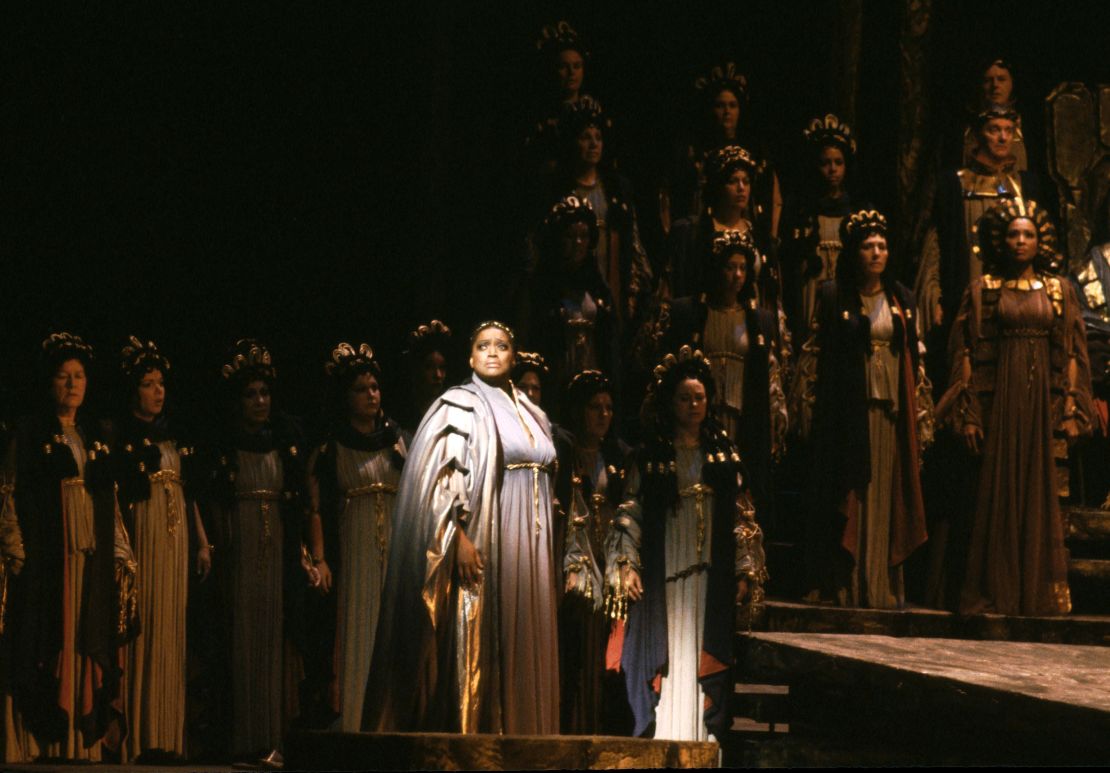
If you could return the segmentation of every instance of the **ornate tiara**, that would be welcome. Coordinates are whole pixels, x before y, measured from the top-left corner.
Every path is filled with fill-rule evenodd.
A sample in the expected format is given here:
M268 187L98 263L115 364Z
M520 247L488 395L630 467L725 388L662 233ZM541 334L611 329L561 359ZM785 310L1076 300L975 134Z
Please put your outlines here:
M721 257L725 255L740 252L754 257L757 251L749 229L749 231L727 230L712 240L712 254L716 257Z
M842 227L846 236L850 236L859 233L878 231L886 234L888 227L887 218L875 209L869 210L860 210L851 214L843 223Z
M654 368L653 373L655 384L660 386L673 368L688 364L696 365L698 369L708 374L710 370L710 363L700 349L692 349L689 345L684 345L675 353L667 353Z
M169 360L158 349L156 344L152 341L146 341L145 343L135 336L130 336L128 344L123 347L120 353L122 371L126 376L130 377L136 374L141 374L153 369L159 369L164 373L170 370L171 365Z
M231 379L245 373L255 373L264 378L273 380L276 376L276 370L273 366L270 352L264 345L255 339L247 338L236 341L230 361L222 367L221 372L224 379Z
M608 131L612 126L612 122L607 116L600 102L588 95L584 95L574 102L564 106L560 115L558 123L560 133L566 136L577 134L587 127L595 126Z
M988 211L973 228L973 233L977 234L979 243L972 248L978 255L985 251L988 258L999 259L1003 253L1008 228L1013 221L1020 218L1030 219L1037 233L1039 255L1048 260L1054 270L1057 259L1057 232L1045 209L1032 200L1016 199L996 206Z
M579 33L565 20L561 20L554 24L544 26L541 30L540 34L535 43L537 51L544 53L555 53L572 49L578 51L584 59L589 57L589 53L582 45Z
M505 333L509 338L511 343L515 343L515 334L509 326L502 322L495 320L488 320L481 322L472 329L470 336L471 345L475 341L478 334L483 330L487 328L493 327L498 329Z
M376 372L381 371L375 358L372 348L366 343L361 343L356 350L350 343L340 342L332 352L329 360L325 363L324 368L327 375L341 377L357 368L367 367Z
M992 104L978 113L975 119L975 126L981 127L991 120L996 119L1002 119L1011 121L1017 123L1020 119L1019 114L1011 107L1007 105Z
M706 159L706 166L707 176L713 179L723 178L732 168L745 168L751 175L759 172L759 165L746 149L737 145L729 145L710 152Z
M79 336L68 332L51 333L42 343L42 348L45 355L52 358L68 355L78 359L93 359L93 348Z
M701 92L718 93L725 88L737 90L742 95L747 96L747 80L745 76L737 71L734 63L730 61L713 67L705 74L696 78L694 82L695 89Z
M513 370L519 373L529 370L535 370L542 376L546 376L550 374L550 369L542 355L537 352L519 352L516 356L516 362Z
M830 113L821 118L814 118L803 132L806 141L818 147L830 144L834 144L842 148L852 155L856 153L857 146L849 125L840 121L836 115Z

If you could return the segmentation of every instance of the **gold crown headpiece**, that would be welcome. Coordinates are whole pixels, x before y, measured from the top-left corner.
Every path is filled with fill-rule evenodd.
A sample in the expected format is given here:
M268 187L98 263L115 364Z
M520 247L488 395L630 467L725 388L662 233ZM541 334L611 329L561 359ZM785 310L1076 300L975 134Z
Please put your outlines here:
M574 102L564 106L560 115L558 122L560 133L565 136L575 136L588 127L595 126L605 131L612 127L612 122L607 116L600 102L591 96L585 95Z
M519 373L530 370L535 370L542 376L546 377L550 373L550 369L542 355L537 352L518 352L516 355L516 361L514 365L514 372Z
M667 376L675 367L693 364L700 370L704 368L705 372L709 373L710 363L700 349L693 349L688 345L684 345L675 353L667 353L653 369L654 380L656 385L662 384Z
M137 374L141 374L153 369L159 369L165 374L171 367L170 361L159 351L156 344L152 341L143 342L138 337L131 335L128 344L123 347L120 353L121 363L121 369L126 376L130 377Z
M436 318L430 321L419 325L408 334L405 354L412 354L413 352L428 351L445 348L451 339L452 331L447 325Z
M330 358L324 365L325 373L329 376L341 377L358 368L368 368L376 374L381 372L378 362L374 358L373 349L366 343L361 343L357 349L350 344L342 341L333 350Z
M276 376L276 370L273 366L270 352L264 345L255 339L247 338L236 342L229 362L222 367L221 372L223 378L228 380L246 374L256 374L262 378L273 380Z
M700 92L704 92L714 95L726 88L738 91L744 97L747 93L747 77L737 70L734 63L730 61L720 65L714 66L705 74L696 78L694 82L695 89Z
M79 336L68 332L51 333L42 343L43 354L53 359L69 356L75 359L91 360L93 356L93 348Z
M544 26L541 30L540 35L535 44L537 51L544 53L558 53L565 50L577 50L584 59L589 57L589 52L583 46L578 32L565 20L561 20L554 24Z
M747 170L751 176L757 174L761 171L761 166L752 156L747 149L737 145L728 145L710 152L706 158L706 168L707 176L711 179L718 180L724 177L734 168L742 168Z
M505 333L509 338L511 343L515 344L515 335L512 329L504 323L496 320L487 320L481 322L472 329L470 336L470 341L472 345L481 331L487 328L493 327L498 329Z
M835 115L830 113L821 118L814 118L803 132L806 141L819 148L826 145L833 144L839 146L849 154L855 155L857 147L849 125L843 122Z
M1057 248L1057 232L1045 209L1032 200L1016 199L996 206L989 210L972 229L977 236L979 244L973 246L973 251L988 260L1000 260L1004 252L1006 235L1010 225L1014 220L1021 218L1028 219L1033 223L1038 239L1038 254L1047 261L1049 270L1056 272L1060 269Z
M712 254L716 257L721 257L739 252L755 257L757 250L750 229L742 232L738 230L726 230L712 240Z
M888 227L887 219L883 214L873 209L856 211L843 221L842 228L845 236L851 236L861 233L876 231L886 234Z
M567 393L568 401L573 404L587 395L591 396L599 392L612 391L612 385L610 380L602 371L594 369L588 369L579 372L572 378L567 387Z

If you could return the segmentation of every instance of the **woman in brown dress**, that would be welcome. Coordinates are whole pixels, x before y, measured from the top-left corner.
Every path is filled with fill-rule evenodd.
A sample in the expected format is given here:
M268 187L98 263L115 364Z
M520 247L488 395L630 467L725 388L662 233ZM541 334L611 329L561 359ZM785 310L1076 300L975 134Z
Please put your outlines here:
M990 211L980 223L979 236L986 272L966 289L950 340L953 390L956 394L955 425L972 453L983 456L967 568L958 610L966 614L986 612L1028 615L1059 615L1070 611L1066 553L1058 495L1066 490L1066 448L1091 427L1090 376L1086 340L1076 295L1069 282L1046 272L1055 255L1055 232L1045 212L1032 201L1018 200Z

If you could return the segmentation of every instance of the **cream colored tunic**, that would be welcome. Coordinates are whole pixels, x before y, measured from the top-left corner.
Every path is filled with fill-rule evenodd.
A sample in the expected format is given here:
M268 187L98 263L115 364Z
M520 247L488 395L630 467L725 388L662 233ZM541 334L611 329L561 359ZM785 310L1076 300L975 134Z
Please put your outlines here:
M884 292L873 296L861 296L864 309L871 320L872 350L867 362L871 480L861 501L858 536L858 563L852 574L848 600L841 599L851 605L878 608L901 608L904 604L902 567L890 568L889 563L892 509L894 505L893 477L898 451L896 418L899 407L899 378L898 357L891 349L894 331L891 309Z
M339 517L339 550L342 557L336 582L338 614L337 627L337 654L340 691L340 714L333 728L347 733L360 731L367 676L369 672L386 569L393 510L400 474L392 462L393 446L370 452L352 449L337 443L337 473L342 505Z
M731 309L719 310L709 307L705 326L704 341L706 356L710 363L716 387L713 409L715 415L733 441L737 440L743 403L745 359L749 350L749 337L746 325L746 310L739 306Z
M184 737L186 682L186 611L188 580L188 521L181 479L181 459L172 440L158 443L161 454L161 469L151 476L151 494L149 499L132 505L133 525L132 543L138 564L137 585L141 633L128 648L125 675L127 682L129 733L126 750L131 758L151 748L181 755L185 753Z
M819 241L815 252L821 263L821 269L819 274L808 279L802 289L803 318L807 323L812 320L816 309L819 288L822 282L835 279L837 262L842 248L839 232L843 217L819 215L818 220Z
M233 717L232 738L233 754L251 754L280 748L283 728L283 591L281 496L283 485L283 465L278 451L256 453L238 450L238 474L235 481L237 501L231 512L230 525L231 537L232 659Z

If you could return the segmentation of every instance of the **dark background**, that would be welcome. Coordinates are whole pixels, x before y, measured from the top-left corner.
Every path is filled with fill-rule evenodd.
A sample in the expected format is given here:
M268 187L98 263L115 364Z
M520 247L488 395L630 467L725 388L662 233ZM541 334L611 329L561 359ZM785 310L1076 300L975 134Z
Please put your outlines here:
M0 20L0 238L1 380L20 409L37 390L32 376L39 342L51 329L68 328L96 344L105 375L128 333L155 338L173 361L178 411L207 413L224 351L239 336L259 336L273 347L287 409L309 413L319 401L322 361L337 340L369 341L393 368L407 329L435 315L464 333L477 318L507 312L507 277L520 255L514 163L544 89L533 46L541 25L566 17L592 48L584 90L599 97L617 124L608 146L640 191L642 226L651 245L655 179L672 142L689 126L692 78L712 64L731 59L749 74L751 118L790 193L802 126L812 117L834 109L837 0L659 4L612 0L576 3L319 4L285 7L178 4L173 9L93 3L4 12ZM1015 64L1031 157L1041 158L1044 95L1060 80L1105 81L1110 73L1104 3L934 2L929 71L932 120L956 136L979 58L999 51ZM899 99L898 52L902 2L865 1L857 132L862 150L862 185L881 208L894 206ZM100 388L100 408L112 402Z

